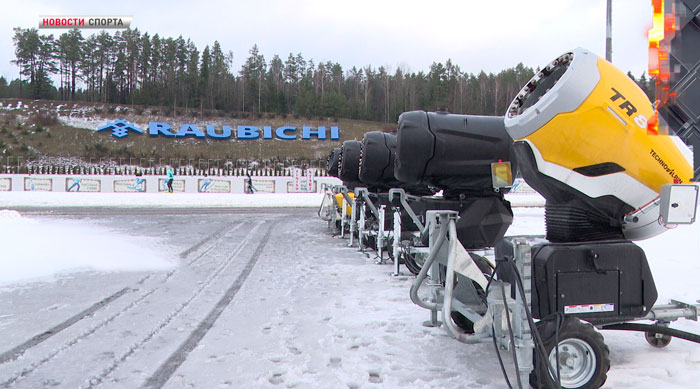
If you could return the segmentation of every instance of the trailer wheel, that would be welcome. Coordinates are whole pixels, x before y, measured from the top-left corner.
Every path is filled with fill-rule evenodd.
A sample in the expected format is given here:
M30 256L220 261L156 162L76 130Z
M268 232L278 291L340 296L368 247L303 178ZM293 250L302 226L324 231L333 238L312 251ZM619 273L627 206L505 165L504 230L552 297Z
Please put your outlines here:
M672 339L672 336L658 333L650 331L646 331L645 334L645 338L648 343L652 346L656 348L663 348L669 345Z
M605 383L610 366L609 353L609 348L605 345L603 336L590 324L574 318L565 318L558 333L558 351L561 386L563 388L599 388ZM555 348L556 328L557 324L556 320L544 320L537 323L537 327L544 344L549 362L553 368L557 369L557 353ZM543 361L535 349L534 358L534 368L530 376L530 382L534 388L547 388L556 387L556 379L549 371L547 365Z
M456 311L451 311L451 317L454 323L461 329L466 333L470 334L474 334L474 323L466 317L460 313Z
M376 251L377 250L376 237L371 235L367 236L365 236L361 239L363 239L363 246L367 248L370 248Z

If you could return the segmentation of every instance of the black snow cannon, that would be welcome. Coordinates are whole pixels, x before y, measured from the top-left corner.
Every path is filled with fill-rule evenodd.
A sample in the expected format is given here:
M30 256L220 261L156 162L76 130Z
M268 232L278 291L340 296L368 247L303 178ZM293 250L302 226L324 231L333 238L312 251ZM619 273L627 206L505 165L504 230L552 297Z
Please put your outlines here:
M399 120L394 174L395 178L408 184L433 186L442 190L442 196L427 197L413 207L415 212L424 215L427 210L455 210L461 215L456 226L459 240L466 249L475 249L491 247L503 236L512 222L513 214L509 202L504 199L504 191L493 188L492 163L511 162L511 169L515 170L512 147L513 143L504 126L503 117L496 117L450 114L444 112L410 111L400 115Z

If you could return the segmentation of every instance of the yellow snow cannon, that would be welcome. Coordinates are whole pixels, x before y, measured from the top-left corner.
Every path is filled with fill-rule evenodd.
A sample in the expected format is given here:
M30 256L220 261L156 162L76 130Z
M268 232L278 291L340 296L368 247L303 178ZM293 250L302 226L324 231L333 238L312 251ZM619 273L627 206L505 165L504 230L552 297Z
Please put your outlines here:
M652 105L642 90L626 74L604 59L585 49L577 48L558 57L535 75L522 89L509 106L504 119L506 129L516 143L515 150L522 175L529 184L545 197L547 237L552 243L615 239L639 240L655 236L668 228L659 217L659 197L662 185L688 183L693 176L692 153L678 137L650 135L647 131L647 122L654 113Z

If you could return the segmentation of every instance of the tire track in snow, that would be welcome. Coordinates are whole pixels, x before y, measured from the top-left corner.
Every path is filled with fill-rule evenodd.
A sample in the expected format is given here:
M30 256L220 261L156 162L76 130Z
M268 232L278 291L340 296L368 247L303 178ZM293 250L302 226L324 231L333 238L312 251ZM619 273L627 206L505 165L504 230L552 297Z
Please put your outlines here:
M21 356L29 349L43 342L86 317L89 316L125 294L132 290L128 287L122 289L111 295L99 301L91 306L68 319L44 332L35 336L10 350L0 354L0 364L15 360Z
M247 222L240 222L232 227L226 226L210 235L186 250L179 254L180 258L184 259L210 241L216 238L220 238L238 230L242 226ZM187 266L192 266L213 249L217 245L218 241L216 241L197 256L188 262L187 261ZM178 266L167 273L166 274L161 281L163 283L169 280L179 269Z
M107 326L116 319L134 308L160 288L156 286L138 297L128 305L112 315L53 351L38 361L25 368L7 380L0 383L0 388L9 388L19 381L33 373L47 363L53 360L65 351L70 349L81 341L89 337L102 328ZM185 304L178 309L181 310L213 281L213 280L230 262L240 250L250 239L261 223L259 223L248 232L234 252L215 272L208 277L193 296L188 299ZM137 281L137 284L141 285L147 280L153 277L156 273L151 273ZM216 246L214 245L189 263L194 263ZM169 279L175 272L177 268L169 272L162 281L163 283ZM242 222L230 229L227 233L236 230L245 223ZM70 324L74 324L91 315L87 314ZM220 235L221 229L210 236L211 239L205 238L207 240L213 239L215 235ZM115 298L100 306L100 308L105 307L116 299ZM124 294L138 289L125 288ZM189 249L184 251L189 255L195 250L188 251ZM200 242L194 245L201 247L204 243ZM21 352L26 352L27 348ZM8 351L9 353L15 349Z
M4 388L9 388L18 381L28 376L39 368L52 360L62 353L93 334L100 329L108 325L117 318L135 307L157 290L157 287L142 294L135 300L121 310L115 313L109 317L71 340L53 351L37 362L24 369L8 380L1 383L0 385Z
M115 300L133 290L133 289L126 287L103 299L61 323L33 337L19 345L5 352L0 354L0 364L16 360L20 357L29 349L47 340L53 336L108 305ZM232 226L227 225L211 234L179 254L180 258L184 259L210 241L238 230L245 222L241 222ZM217 245L215 244L209 247L194 259L187 263L188 266L192 265L213 249ZM152 277L155 273L152 273L140 279L137 284L142 284L148 279ZM177 268L169 271L163 281L167 281L176 271Z
M93 388L102 384L107 377L125 361L134 354L140 350L165 328L191 304L193 300L199 296L219 275L222 271L226 269L248 244L259 228L263 223L258 223L255 227L251 229L229 257L213 272L209 276L192 295L164 318L160 323L137 342L131 345L127 351L118 358L114 359L112 364L105 369L99 374L89 379L87 384L87 388ZM273 223L270 221L264 223Z
M244 222L241 222L233 227L226 225L217 231L216 231L189 248L180 253L180 258L184 259L190 254L195 251L208 242L213 239L223 235L225 231L229 230L234 230L238 228Z
M224 310L231 302L253 269L270 237L274 224L268 228L268 229L241 273L205 318L181 345L158 369L146 382L143 386L145 388L161 388L186 359L189 354L199 343L211 328Z

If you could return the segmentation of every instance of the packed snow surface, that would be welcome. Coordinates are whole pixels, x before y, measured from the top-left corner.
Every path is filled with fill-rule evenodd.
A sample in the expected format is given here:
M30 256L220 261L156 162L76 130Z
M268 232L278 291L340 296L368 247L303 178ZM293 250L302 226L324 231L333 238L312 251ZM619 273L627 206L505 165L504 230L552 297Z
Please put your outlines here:
M492 345L463 345L450 338L443 329L422 327L429 313L411 303L408 292L413 276L390 277L390 265L376 265L373 258L347 246L347 241L331 236L313 208L284 211L246 210L196 214L196 208L235 207L314 207L320 205L320 195L244 195L126 194L22 193L0 193L0 232L0 387L139 387L149 382L172 388L282 387L313 388L505 388ZM700 345L676 339L665 349L651 349L640 333L603 331L612 361L606 388L692 388L700 381ZM647 253L662 304L670 298L692 303L700 297L700 225L678 227L639 244ZM515 218L508 235L544 234L543 208L514 208ZM700 334L699 323L681 319L671 326ZM98 310L63 328L60 324L91 306ZM72 214L69 209L86 205L111 208ZM45 341L37 342L37 336L58 325L61 329ZM128 209L138 205L148 209L170 208L142 215ZM502 353L513 383L515 378L509 353ZM116 292L122 294L102 306L96 303ZM70 207L56 215L50 213L59 206ZM16 212L23 207L34 207L30 212ZM176 366L170 376L166 366Z

